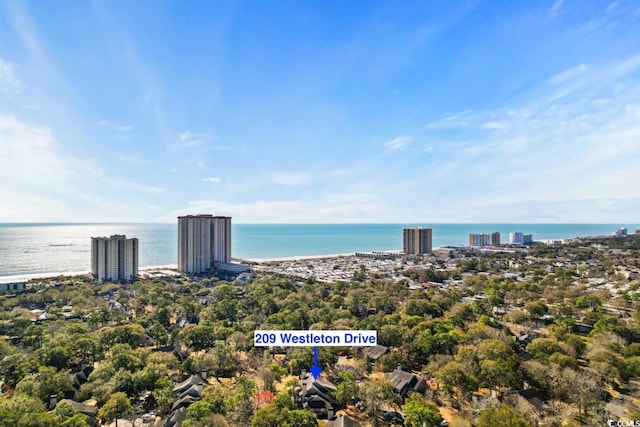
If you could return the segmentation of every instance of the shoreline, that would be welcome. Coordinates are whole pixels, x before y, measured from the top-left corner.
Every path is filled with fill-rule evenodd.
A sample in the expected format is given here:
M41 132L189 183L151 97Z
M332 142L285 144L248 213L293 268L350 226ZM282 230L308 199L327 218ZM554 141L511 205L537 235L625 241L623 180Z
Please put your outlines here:
M254 263L281 262L292 261L314 260L321 259L334 258L355 256L355 252L348 253L335 254L313 255L309 255L289 256L285 257L263 258L233 258L239 262Z
M285 257L263 258L256 258L252 259L246 258L232 258L232 262L261 264L262 263L281 262L328 259L355 256L355 251L350 253L311 255L302 255ZM41 273L31 273L0 276L0 284L19 282L41 279L53 279L62 276L70 277L75 276L91 275L90 271L85 270L83 271L49 272ZM139 273L149 272L156 270L177 270L177 264L165 264L167 265L149 266L140 268ZM392 251L372 251L375 252L399 252L396 250Z
M388 250L363 251L333 254L305 255L286 256L269 258L240 258L232 257L232 261L242 263L251 263L255 264L285 262L298 261L328 259L355 256L356 253L372 253L376 252L385 253L400 253L401 251L397 249ZM38 279L51 279L63 276L79 276L92 274L89 271L85 270L83 271L50 272L40 273L29 273L12 275L0 276L0 284L19 282L25 282ZM177 264L164 264L166 265L148 266L139 269L139 273L157 270L177 270ZM610 237L610 235L593 235L591 236L577 236L572 238L535 240L534 243L543 244L542 242L549 240L563 240L591 238L601 238ZM435 247L431 250L439 250L454 246L468 246L463 244L461 245L441 246Z
M41 279L53 279L62 276L70 277L77 276L90 275L91 271L83 271L50 272L42 273L32 273L12 275L0 276L0 284L9 283L20 282ZM167 264L167 265L143 267L139 269L139 273L166 269L177 269L177 264Z

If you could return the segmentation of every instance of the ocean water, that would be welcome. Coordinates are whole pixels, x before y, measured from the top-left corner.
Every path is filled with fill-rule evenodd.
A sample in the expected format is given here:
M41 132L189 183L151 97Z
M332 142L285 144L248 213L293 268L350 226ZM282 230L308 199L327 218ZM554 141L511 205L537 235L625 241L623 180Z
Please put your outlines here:
M433 247L467 244L469 233L483 233L500 232L502 242L508 241L509 232L519 231L533 235L534 240L558 239L599 235L608 235L620 226L626 226L631 234L640 227L636 224L233 224L232 229L232 254L234 258L261 259L352 253L359 251L402 250L402 229L406 227L429 227L433 229ZM140 267L177 264L177 224L0 224L0 276L26 275L44 273L90 271L90 237L124 234L130 238L135 237L139 239Z

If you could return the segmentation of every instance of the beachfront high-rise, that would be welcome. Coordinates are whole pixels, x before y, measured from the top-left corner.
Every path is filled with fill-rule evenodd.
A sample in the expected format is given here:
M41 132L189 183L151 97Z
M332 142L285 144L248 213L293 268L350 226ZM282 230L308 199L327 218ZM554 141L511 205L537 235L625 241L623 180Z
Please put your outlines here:
M493 232L495 233L487 234L484 233L480 234L472 234L474 233L469 234L468 245L471 247L496 246L500 245L500 232Z
M178 217L178 269L185 273L197 274L211 271L216 263L226 264L231 262L231 217L215 216L208 214L202 215L190 215Z
M403 231L403 252L409 254L427 254L432 252L432 228L405 228Z
M513 232L509 234L509 242L510 244L521 245L525 245L532 244L533 242L533 235L531 234L525 234L522 232Z
M129 281L137 278L139 262L138 259L138 238L127 239L125 235L113 235L109 237L92 237L91 266L91 272L96 279L100 282L107 281Z

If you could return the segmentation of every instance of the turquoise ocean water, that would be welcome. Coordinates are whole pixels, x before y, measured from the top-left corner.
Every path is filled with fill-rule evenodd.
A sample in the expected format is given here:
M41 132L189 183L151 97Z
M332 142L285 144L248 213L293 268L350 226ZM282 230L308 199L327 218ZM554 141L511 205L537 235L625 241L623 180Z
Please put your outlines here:
M402 228L419 226L433 228L433 247L448 245L463 245L467 243L469 233L487 233L499 231L503 242L508 241L509 232L519 231L533 235L534 240L557 239L598 235L608 235L618 227L625 226L631 233L640 228L639 224L324 224L234 224L232 230L232 257L247 259L262 259L352 253L357 251L402 250ZM60 272L90 271L90 237L122 234L139 239L140 267L177 264L177 224L0 224L0 277L5 276Z

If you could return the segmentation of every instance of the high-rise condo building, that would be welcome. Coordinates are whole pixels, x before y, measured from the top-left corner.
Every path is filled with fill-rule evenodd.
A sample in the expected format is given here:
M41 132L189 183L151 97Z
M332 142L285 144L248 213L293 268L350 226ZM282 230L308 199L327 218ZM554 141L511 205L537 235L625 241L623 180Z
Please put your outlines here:
M427 254L432 252L432 228L405 228L403 231L403 252L409 254Z
M231 217L215 216L208 214L203 215L190 215L178 217L178 269L183 272L196 274L211 271L216 263L231 263Z
M92 275L100 282L107 281L129 281L137 278L139 262L138 259L138 238L127 239L125 235L113 235L110 237L92 237L91 268Z
M500 245L500 232L493 232L495 233L488 234L484 233L480 234L472 234L474 233L469 234L468 243L469 247L497 246Z
M473 247L480 247L487 246L491 243L489 243L490 236L484 233L480 234L476 234L470 233L468 239L468 246Z
M519 245L524 244L524 233L522 232L511 232L509 235L509 243L512 244L517 244Z
M499 246L500 244L500 233L498 232L494 232L490 234L491 241L491 245L494 246Z

